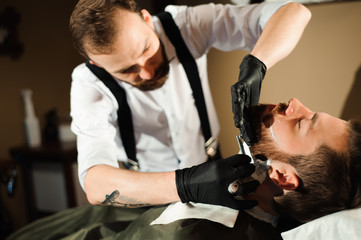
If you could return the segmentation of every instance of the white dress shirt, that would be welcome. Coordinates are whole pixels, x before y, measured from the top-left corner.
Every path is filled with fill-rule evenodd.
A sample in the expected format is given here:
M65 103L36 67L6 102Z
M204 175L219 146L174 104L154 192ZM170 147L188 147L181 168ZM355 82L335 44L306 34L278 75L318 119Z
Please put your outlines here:
M170 69L168 78L161 88L151 91L142 91L124 82L118 82L125 89L128 103L131 109L135 135L137 159L139 160L140 171L147 172L169 171L199 164L207 160L204 144L205 142L200 125L200 121L186 74L176 55L175 50L165 34L158 18L153 16L155 30L164 46L167 57L170 61ZM216 139L220 130L208 83L206 54L211 47L226 51L238 49L251 50L256 42L268 20L276 10L286 3L267 3L245 6L211 4L194 7L178 6L168 6L165 10L171 13L181 32L183 38L192 55L196 60L201 80L212 134ZM79 64L72 73L71 102L72 130L77 136L78 160L78 167L80 183L84 188L84 178L89 168L102 163L119 168L118 161L127 162L127 157L120 137L117 120L117 114L118 104L111 92L84 64Z

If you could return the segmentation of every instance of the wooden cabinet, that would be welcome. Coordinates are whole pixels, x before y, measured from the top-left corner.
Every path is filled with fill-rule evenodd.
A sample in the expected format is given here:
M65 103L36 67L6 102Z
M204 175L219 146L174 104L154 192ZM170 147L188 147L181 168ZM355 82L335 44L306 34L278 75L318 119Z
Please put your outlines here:
M13 147L9 150L12 157L20 166L24 176L24 184L26 195L26 199L28 211L28 220L32 221L38 218L66 208L74 207L76 206L75 185L78 180L73 178L72 166L77 160L76 142L67 142L65 143L60 143L48 144L38 147L33 148L26 146ZM43 202L47 203L47 206L52 206L52 200L47 201L48 198L64 199L63 203L56 205L54 202L53 209L42 209L38 206ZM38 174L39 172L46 174Z

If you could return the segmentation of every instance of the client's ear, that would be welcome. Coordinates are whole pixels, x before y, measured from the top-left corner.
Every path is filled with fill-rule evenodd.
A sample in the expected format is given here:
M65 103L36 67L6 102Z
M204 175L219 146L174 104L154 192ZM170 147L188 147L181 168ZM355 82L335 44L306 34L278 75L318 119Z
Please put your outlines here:
M284 163L279 162L276 164L272 164L269 175L273 182L279 187L285 190L295 190L299 185L299 180L295 170L294 169L291 165Z

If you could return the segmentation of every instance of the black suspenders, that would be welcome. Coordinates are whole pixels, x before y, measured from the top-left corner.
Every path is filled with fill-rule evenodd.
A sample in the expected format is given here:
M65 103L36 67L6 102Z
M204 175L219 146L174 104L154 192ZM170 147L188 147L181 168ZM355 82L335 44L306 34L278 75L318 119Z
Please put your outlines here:
M195 61L184 42L179 30L170 13L166 12L163 12L157 15L160 20L165 31L169 39L172 43L176 50L176 53L186 73L192 89L196 107L200 118L202 131L206 142L205 146L208 156L213 157L216 153L217 144L211 133L210 126L199 74L197 66ZM136 151L133 126L132 121L132 117L130 109L126 99L126 92L116 81L112 76L103 69L91 64L87 60L86 65L111 91L117 100L119 107L117 112L118 116L118 123L121 137L128 159L128 168L135 170L139 170L139 164L136 158Z
M98 67L95 65L91 64L87 60L86 65L92 72L95 75L109 88L115 97L118 103L117 118L120 133L124 148L128 158L129 168L136 168L138 165L138 161L136 158L136 153L134 133L131 111L127 102L126 98L126 94L125 90L121 87L111 75L102 68Z
M169 39L172 43L176 50L177 57L182 64L187 76L192 89L194 98L201 124L202 131L205 141L205 146L208 156L213 157L216 153L217 144L214 138L212 137L208 115L201 83L201 78L200 80L197 64L186 45L177 26L174 21L170 13L166 12L161 12L157 16L160 20L165 31Z
M176 50L176 53L178 57L180 62L181 62L186 73L192 89L195 102L201 122L202 131L205 139L207 140L211 137L211 133L208 116L203 93L202 88L201 81L196 63L194 59L183 40L181 34L170 13L166 12L163 12L157 15L160 20L165 31L169 39L172 43Z

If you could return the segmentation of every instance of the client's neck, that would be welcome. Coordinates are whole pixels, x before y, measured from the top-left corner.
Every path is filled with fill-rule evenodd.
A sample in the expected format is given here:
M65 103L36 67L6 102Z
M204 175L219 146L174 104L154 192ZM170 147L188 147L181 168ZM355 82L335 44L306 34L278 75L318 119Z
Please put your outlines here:
M259 204L258 206L265 212L266 212L275 216L279 215L276 211L274 207L274 196L278 196L283 194L283 190L277 187L269 177L270 176L266 176L265 180L260 184L255 193L250 195L251 198L257 200Z

